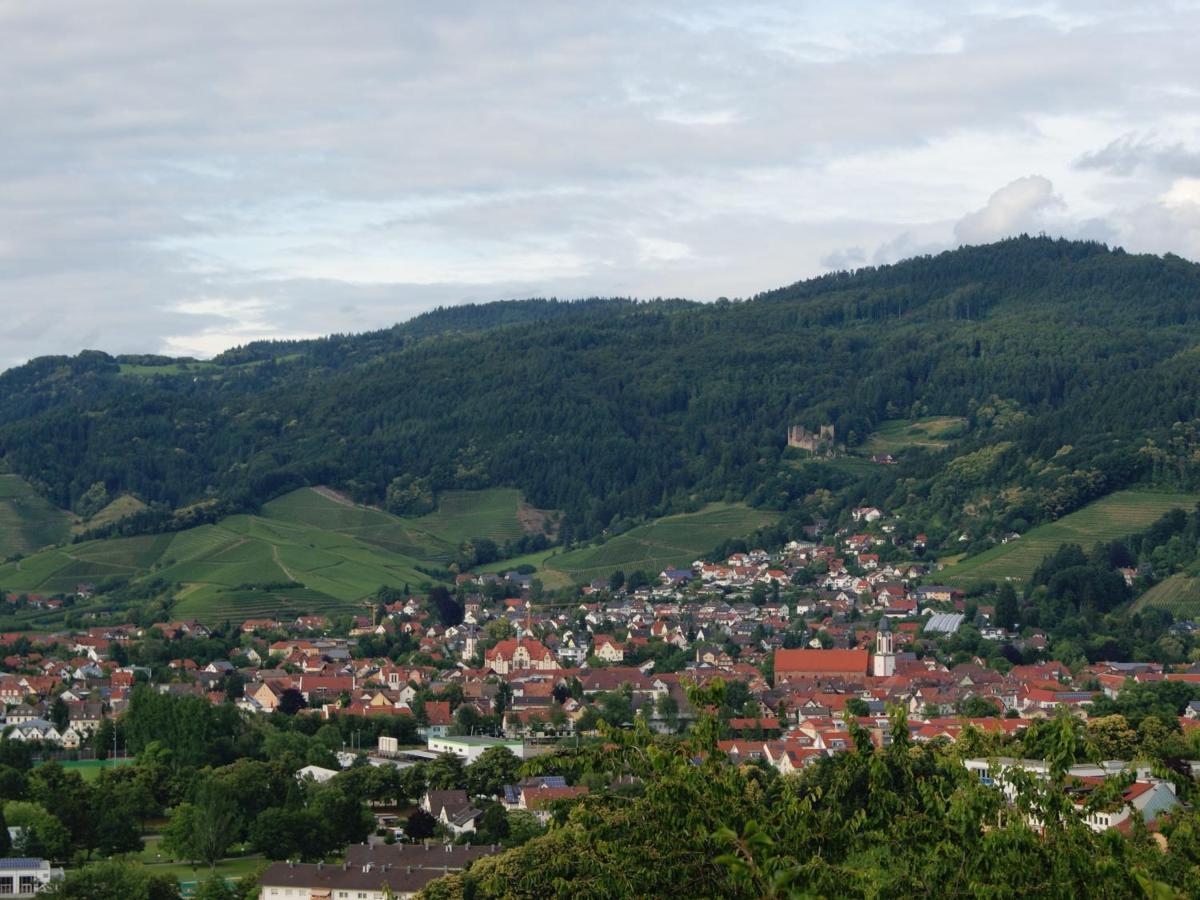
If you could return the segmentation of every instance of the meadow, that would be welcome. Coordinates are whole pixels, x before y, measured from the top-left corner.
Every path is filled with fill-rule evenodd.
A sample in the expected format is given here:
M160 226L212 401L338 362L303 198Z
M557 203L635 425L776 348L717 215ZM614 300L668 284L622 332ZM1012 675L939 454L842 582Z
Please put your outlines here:
M962 431L966 423L964 418L945 416L936 416L913 419L886 420L872 433L861 447L860 452L870 455L877 454L893 454L913 446L940 449L948 446L950 440Z
M653 577L668 566L686 566L727 539L743 537L777 520L777 514L736 504L711 504L698 512L668 516L634 528L601 544L547 557L543 564L548 571L561 573L577 584L608 576L618 568L626 573L641 570Z
M938 580L956 584L1009 580L1026 581L1044 558L1065 543L1076 543L1088 551L1096 542L1108 542L1141 530L1175 507L1189 509L1200 499L1199 495L1128 490L1114 493L1058 520L1035 528L1018 538L952 565L936 576Z

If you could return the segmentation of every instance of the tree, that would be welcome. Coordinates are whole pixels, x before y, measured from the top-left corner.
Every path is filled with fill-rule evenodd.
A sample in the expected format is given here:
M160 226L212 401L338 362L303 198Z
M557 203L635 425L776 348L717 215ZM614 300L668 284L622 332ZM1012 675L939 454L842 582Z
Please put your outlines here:
M486 806L480 819L477 830L477 839L482 842L493 843L500 843L508 836L510 831L509 824L505 808L500 803L493 803Z
M845 709L848 714L853 717L864 717L870 715L870 710L866 701L858 697L850 697L845 704Z
M623 571L618 568L611 573L609 580L609 587L610 591L615 592L621 589L625 582L625 575Z
M43 857L54 860L67 860L71 855L71 834L63 823L38 803L23 801L11 801L4 805L4 818L9 827L20 829L19 837L13 842L13 851L22 856Z
M68 870L62 880L52 884L38 894L39 900L136 900L178 900L181 896L179 884L175 876L167 874L151 874L139 863L110 861L97 863L81 868Z
M434 817L423 809L419 807L409 815L404 828L405 835L412 841L417 841L432 837L436 830L437 822Z
M307 706L307 702L304 698L300 691L294 688L287 688L282 693L277 707L279 711L285 715L292 716Z
M104 717L91 737L90 742L95 755L98 760L106 760L113 748L116 728L111 718Z
M106 805L97 810L96 837L98 851L103 855L108 856L139 851L143 848L140 830L135 819L128 809L113 805Z
M12 844L11 837L8 831L7 823L4 817L2 809L0 809L0 857L7 856L12 848Z
M65 731L69 724L70 718L70 710L60 694L54 700L51 706L50 715L51 720L57 730L61 733Z
M1019 625L1019 608L1016 594L1011 584L1005 582L1000 588L994 608L994 626L1005 629L1013 629Z
M969 718L978 718L997 717L1001 715L1002 711L1000 703L993 699L975 695L965 699L960 705L960 714Z
M441 754L426 766L425 773L429 790L440 790L463 789L467 787L467 776L462 759L454 754L446 752Z
M229 886L224 877L217 875L213 875L199 883L194 897L198 900L237 900L237 894L233 888Z
M508 826L508 835L502 842L506 848L520 847L543 833L544 829L536 815L524 810L511 810L507 812Z
M472 763L467 768L467 781L468 789L473 795L492 797L502 793L504 785L513 783L517 780L521 762L507 747L497 746L488 748Z

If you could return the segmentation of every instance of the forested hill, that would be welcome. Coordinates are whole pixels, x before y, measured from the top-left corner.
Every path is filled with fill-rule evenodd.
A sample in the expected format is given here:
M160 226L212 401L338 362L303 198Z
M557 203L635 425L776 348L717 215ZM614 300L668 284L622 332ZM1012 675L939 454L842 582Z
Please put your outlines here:
M249 508L301 484L332 484L360 500L419 511L439 490L503 485L521 488L532 505L565 511L565 536L593 534L620 518L664 513L703 499L739 499L779 507L800 504L821 486L851 491L856 499L916 509L947 524L968 516L1028 522L1051 517L1125 484L1146 480L1196 485L1200 469L1195 423L1200 413L1200 266L1174 257L1137 256L1089 243L1026 237L881 267L825 276L738 302L525 301L441 309L387 331L309 341L249 345L205 362L101 354L41 358L0 375L0 466L23 475L58 506L74 508L95 483L172 509L216 498L224 508ZM966 417L963 431L944 454L915 450L848 487L832 468L787 464L786 426L832 424L852 451L885 420L937 414Z

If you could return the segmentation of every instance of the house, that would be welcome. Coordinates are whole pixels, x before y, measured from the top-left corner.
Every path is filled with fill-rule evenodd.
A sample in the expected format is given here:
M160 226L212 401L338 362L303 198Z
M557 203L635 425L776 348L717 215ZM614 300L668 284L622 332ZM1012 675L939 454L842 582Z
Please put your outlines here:
M404 900L415 897L433 880L463 869L474 860L500 852L501 848L495 845L447 845L443 846L394 844L375 846L358 845L347 848L346 861L341 864L278 862L268 867L261 876L260 900L382 900L389 898Z
M594 636L593 643L593 655L602 661L608 663L622 662L624 658L624 645L617 642L612 636L603 634Z
M558 670L560 666L553 653L538 640L526 638L504 639L485 652L484 657L485 664L498 674L503 675L516 671L528 670L545 671Z
M465 790L446 790L440 791L428 790L422 799L420 806L455 836L475 831L477 821L482 815L482 811L472 805Z
M448 735L453 723L453 716L450 709L450 701L430 701L425 702L424 708L427 724L418 730L424 737L444 737Z
M518 808L529 811L534 813L542 824L546 823L550 816L550 804L558 800L566 800L573 799L588 793L588 788L583 786L575 786L553 787L545 786L541 787L522 787L519 795Z

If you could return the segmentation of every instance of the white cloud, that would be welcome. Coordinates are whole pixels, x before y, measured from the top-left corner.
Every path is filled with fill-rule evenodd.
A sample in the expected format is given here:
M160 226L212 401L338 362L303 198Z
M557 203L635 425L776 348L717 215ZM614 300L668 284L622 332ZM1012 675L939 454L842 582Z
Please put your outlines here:
M834 267L866 264L1024 230L1107 237L1133 248L1200 256L1200 239L1191 217L1200 117L1191 44L1200 12L1177 4L947 3L808 5L772 0L747 5L685 0L579 6L552 2L330 5L317 1L185 4L109 0L102 4L0 0L0 116L8 124L0 168L0 367L38 354L98 347L115 351L216 350L247 335L284 337L386 326L436 304L540 294L743 296Z
M986 243L1024 232L1038 231L1043 223L1043 216L1046 211L1063 205L1062 200L1054 195L1052 182L1042 176L1031 175L1016 179L993 193L984 207L966 215L954 227L955 236L961 243L972 244Z

